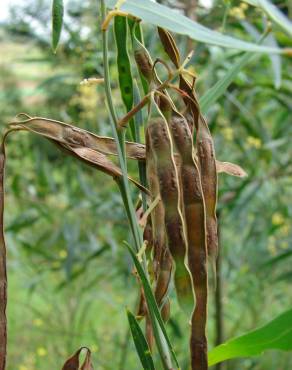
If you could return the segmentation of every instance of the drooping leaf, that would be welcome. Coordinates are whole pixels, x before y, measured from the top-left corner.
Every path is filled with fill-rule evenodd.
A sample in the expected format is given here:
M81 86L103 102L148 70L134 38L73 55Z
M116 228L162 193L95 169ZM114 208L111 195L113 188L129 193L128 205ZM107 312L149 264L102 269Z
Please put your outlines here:
M286 251L269 259L260 266L264 268L273 267L275 263L276 264L283 261L292 256L292 252L291 250L287 250L289 251Z
M270 54L269 57L271 61L271 65L274 76L274 85L276 89L279 89L281 85L282 76L282 62L281 55L274 54ZM247 31L252 35L255 40L260 40L261 36L260 34L254 26L248 22L244 20L241 23L245 29ZM278 47L277 41L276 40L272 33L270 33L265 37L265 41L264 39L262 43L268 46Z
M127 314L131 332L135 346L144 370L155 370L155 369L151 353L149 347L142 331L134 315L129 311L127 311Z
M61 33L63 24L64 9L63 0L53 0L52 7L52 48L54 53L57 53L56 52L60 38Z
M193 39L204 43L253 52L274 53L283 53L282 49L263 46L258 45L237 39L230 36L224 35L216 31L209 29L177 12L165 6L149 0L128 0L122 4L120 10L140 18L144 21L180 34L186 35ZM116 0L106 0L106 3L109 8L113 8L116 4Z
M261 354L267 350L279 350L288 351L292 350L292 308L277 317L265 325L244 335L230 340L216 347L209 352L209 366L214 365L223 361L234 358L256 356Z
M224 94L228 87L233 81L241 70L250 61L254 54L249 52L241 56L238 60L226 73L224 77L216 82L215 85L210 88L199 100L201 110L203 114L207 113L211 106Z

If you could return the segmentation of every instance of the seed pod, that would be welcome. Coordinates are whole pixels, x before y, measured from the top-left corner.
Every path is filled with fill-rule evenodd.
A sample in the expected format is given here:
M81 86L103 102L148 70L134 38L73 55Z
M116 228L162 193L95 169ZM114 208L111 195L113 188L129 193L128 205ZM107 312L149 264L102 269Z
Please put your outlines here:
M152 119L148 124L147 129L150 140L150 145L153 151L155 160L156 172L159 183L160 193L165 212L164 218L167 237L167 244L175 264L174 280L179 303L189 314L193 309L194 304L192 284L190 274L185 264L186 253L187 249L187 241L185 231L185 227L181 207L181 195L179 187L178 175L174 159L173 150L173 146L168 128L167 123L158 108L155 108L160 115L159 118Z
M165 214L164 207L160 199L158 203L154 208L151 213L151 218L153 241L153 249L154 257L153 255L154 270L156 277L158 273L161 259L162 252L165 247L166 243L166 233L165 229L164 220ZM150 144L150 139L148 130L147 129L145 134L146 144L146 158L147 156L146 165L146 175L148 183L149 190L151 197L150 199L152 203L158 195L160 196L159 186L159 182L156 174L154 153Z
M182 185L183 203L187 234L188 258L188 264L192 277L196 300L196 305L191 320L192 324L191 337L191 353L193 369L203 370L207 369L207 350L206 329L208 288L207 265L206 225L204 197L201 182L200 172L194 157L193 141L189 126L185 118L179 113L171 108L171 104L165 98L161 98L161 105L168 118L168 123L174 144L180 158L179 172Z
M196 305L192 316L191 343L191 350L193 369L202 370L207 369L207 350L206 329L208 288L207 267L206 233L204 200L199 170L191 154L193 152L187 149L191 148L192 138L188 125L184 118L177 116L172 116L171 125L173 132L177 134L177 138L181 136L182 131L188 132L184 141L185 145L180 147L185 153L181 153L182 157L181 174L183 189L184 208L188 240L188 261L193 280L196 299Z
M134 52L134 57L140 74L142 85L143 85L144 93L147 94L149 90L149 87L152 81L153 75L153 65L151 57L148 51L145 47L137 38L135 34L135 26L132 31L132 44Z
M93 366L91 360L91 351L86 347L82 347L76 351L74 355L69 358L65 363L62 368L62 370L79 370L79 359L81 351L84 349L87 351L86 354L84 361L80 369L81 370L93 370Z
M109 147L112 149L111 145L107 146L106 142L111 142L111 140L99 140L102 139L88 132L83 132L74 127L61 122L38 118L33 118L20 122L14 122L9 125L14 130L29 130L47 138L66 153L75 157L89 165L111 176L118 181L122 178L122 170L103 153L90 147L95 147L97 140L101 145L102 149ZM133 179L129 177L129 180L137 186L141 190L147 193L147 190L140 184ZM48 121L53 124L48 124Z
M161 309L161 313L162 319L163 319L165 323L166 322L169 320L170 314L170 302L169 298L167 298Z
M28 117L28 119L21 121L14 121L10 123L10 127L19 127L36 133L47 138L56 140L63 144L67 144L75 146L85 146L89 148L100 152L107 155L117 155L117 148L115 140L110 137L99 136L88 131L72 125L70 125L60 121L39 117ZM138 143L126 142L126 149L127 157L131 159L145 160L145 146Z
M171 34L167 31L160 27L158 27L158 33L163 46L166 52L176 68L179 68L181 63L180 58L180 54L177 46L174 39Z
M161 199L151 212L151 217L153 241L153 256L154 272L156 281L155 292L155 296L158 306L160 306L167 293L171 277L172 267L172 260L167 247L166 246L166 233L164 221L165 217L165 212L163 204ZM151 199L153 201L160 195L159 186L159 181L156 175L155 162L154 153L150 144L150 137L147 129L146 134L146 145L147 151L146 172Z

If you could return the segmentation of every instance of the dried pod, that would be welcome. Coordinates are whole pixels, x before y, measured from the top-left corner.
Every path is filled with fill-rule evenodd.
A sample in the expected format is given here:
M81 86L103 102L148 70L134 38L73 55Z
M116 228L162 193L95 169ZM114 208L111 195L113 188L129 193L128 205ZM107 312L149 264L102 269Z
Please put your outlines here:
M21 121L14 121L10 123L10 127L17 127L34 132L49 139L53 139L63 144L67 144L71 146L84 146L102 153L106 155L117 155L117 148L115 140L110 137L99 136L88 131L72 125L70 125L60 121L39 117L29 117L28 119ZM145 148L142 144L130 142L126 142L126 153L128 158L132 159L145 160Z
M80 369L81 370L93 370L93 366L91 360L91 351L86 347L82 347L76 351L74 355L69 358L65 363L62 368L62 370L79 370L79 359L81 351L84 349L87 351L86 354L84 361Z
M177 152L180 157L179 174L181 179L183 199L184 214L185 218L188 245L188 264L192 277L196 300L196 305L192 316L191 345L192 364L194 369L203 370L207 369L207 347L206 330L207 312L208 290L207 265L206 225L204 197L201 182L200 172L194 156L193 139L189 126L184 116L172 109L166 98L163 98L162 109L168 118L167 120L174 144Z
M187 249L187 242L184 221L181 208L181 195L179 185L178 175L174 159L173 150L173 146L170 133L168 128L167 123L157 107L160 116L159 118L151 119L147 127L150 145L153 151L155 159L156 175L159 181L160 193L165 212L164 218L167 237L167 244L175 264L174 281L179 302L184 309L188 312L192 311L194 306L192 285L190 273L185 264L186 253Z

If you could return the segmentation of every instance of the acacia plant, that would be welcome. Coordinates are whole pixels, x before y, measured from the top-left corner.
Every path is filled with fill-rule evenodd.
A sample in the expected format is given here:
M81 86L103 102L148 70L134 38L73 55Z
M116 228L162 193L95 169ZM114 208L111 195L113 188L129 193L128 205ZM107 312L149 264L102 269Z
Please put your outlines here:
M83 83L103 84L113 137L105 137L53 119L34 117L21 113L9 125L3 137L0 162L1 232L1 246L0 359L0 370L4 370L6 361L6 253L3 231L3 211L4 203L3 174L5 162L5 144L8 134L22 130L39 135L47 139L60 149L64 155L69 155L111 176L116 183L122 197L132 237L130 242L125 242L125 253L130 253L134 266L134 275L140 290L140 300L135 312L127 311L129 325L142 367L148 370L158 368L168 370L181 368L166 329L171 307L169 291L175 288L176 296L190 329L189 356L192 370L206 370L208 366L208 342L206 333L209 285L215 289L218 242L216 213L217 193L217 174L221 172L240 177L246 176L245 171L238 165L217 160L213 140L204 113L225 90L239 70L248 60L253 52L288 54L292 51L245 42L210 30L185 17L149 0L108 1L100 0L100 21L102 37L104 76L89 79ZM236 66L201 99L201 106L196 93L195 83L197 77L187 69L191 62L192 54L182 57L170 30L179 32L199 41L248 51ZM109 49L108 37L112 24L116 43L116 61L121 97L127 113L123 117L118 117L112 92L108 53ZM158 25L157 32L165 54L151 57L144 43L141 20ZM63 5L61 0L53 0L53 25L52 44L55 52L59 41L63 18ZM79 357L82 347L63 364L63 370L79 369ZM81 370L93 370L90 349L85 347L86 354ZM137 162L138 180L131 177L127 170L129 159ZM281 25L288 26L281 18L273 17ZM139 323L145 320L145 332ZM133 193L132 184L139 190ZM133 56L136 64L130 63Z

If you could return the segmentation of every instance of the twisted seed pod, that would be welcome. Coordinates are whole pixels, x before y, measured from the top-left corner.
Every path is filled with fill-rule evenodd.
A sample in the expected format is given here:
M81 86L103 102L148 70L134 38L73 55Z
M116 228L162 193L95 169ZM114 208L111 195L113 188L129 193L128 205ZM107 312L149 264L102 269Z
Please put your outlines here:
M172 109L171 105L165 98L161 98L161 103L162 111L168 118L167 120L175 147L180 157L179 171L182 185L183 202L188 244L188 264L192 276L196 300L196 306L191 318L192 325L190 346L193 369L199 370L203 370L207 369L207 345L206 332L207 312L208 290L207 264L206 229L205 208L204 199L199 168L195 160L192 135L188 124L184 116Z
M162 252L165 247L166 243L166 235L164 222L165 212L164 207L160 199L158 203L154 208L151 213L152 234L153 246L153 253L154 271L157 278L158 272L161 259ZM159 183L158 179L156 175L155 162L154 154L150 143L150 139L148 130L147 129L145 134L146 146L146 175L148 183L149 191L151 196L150 200L153 202L156 197L160 195L159 187Z
M213 141L208 125L206 121L200 112L198 100L193 89L194 79L192 86L182 74L180 74L179 88L186 94L186 96L182 96L187 108L185 115L192 133L197 129L196 138L196 142L201 175L202 186L205 200L207 232L207 248L213 268L214 274L215 275L216 258L217 258L218 250L217 220L216 215L217 193L217 176L215 152ZM179 67L180 58L178 49L173 38L169 32L160 28L159 31L159 35L165 50L169 57L177 68ZM212 278L215 282L215 276Z
M85 146L89 148L100 152L107 155L117 155L117 147L114 139L110 137L99 136L88 131L72 125L67 124L63 122L51 119L40 117L27 117L28 119L21 121L15 121L10 123L10 127L22 127L27 130L34 132L47 138L56 140L62 143L77 146ZM131 159L145 160L145 148L142 144L130 142L126 142L126 149L127 157Z
M151 213L152 234L153 252L153 256L154 272L156 281L155 292L155 297L158 305L160 307L167 294L170 282L172 269L172 260L168 249L166 246L166 233L164 221L165 217L165 212L163 204L160 199L158 203ZM146 132L146 147L147 151L146 172L151 199L152 201L160 196L159 181L156 174L154 153L150 143L151 141L148 130Z
M44 119L35 117L37 118L31 118L25 121L11 123L10 126L12 130L27 130L33 132L50 140L64 152L111 176L118 181L122 178L122 172L120 168L105 155L102 151L112 151L116 150L116 146L112 146L112 138L102 138L84 130L80 130L74 126L68 125L58 121ZM140 184L133 179L129 177L130 181L135 184L138 188L147 193L147 190ZM97 148L101 148L100 152Z
M159 183L160 193L165 212L164 218L167 237L167 244L175 264L174 280L179 303L188 312L192 311L194 306L193 297L193 292L191 278L190 274L185 264L185 260L187 248L187 242L183 217L181 209L181 197L177 170L175 164L173 152L173 147L170 134L168 128L167 123L157 107L160 117L150 120L147 127L149 138L149 144L153 151L155 160L156 173Z

